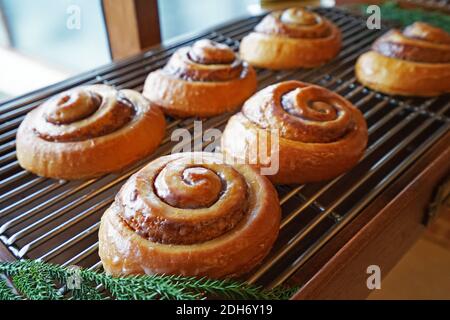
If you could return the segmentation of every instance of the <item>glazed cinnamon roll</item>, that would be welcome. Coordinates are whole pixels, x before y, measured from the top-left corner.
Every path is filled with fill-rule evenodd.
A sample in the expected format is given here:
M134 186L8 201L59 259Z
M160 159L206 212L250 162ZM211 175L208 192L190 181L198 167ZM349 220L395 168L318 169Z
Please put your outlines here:
M360 111L344 98L322 87L297 81L288 81L270 86L258 92L244 104L242 111L231 117L224 131L221 144L222 152L233 158L253 164L258 167L273 166L270 162L277 161L279 169L275 174L267 176L272 182L280 184L305 183L329 179L337 176L353 167L359 160L363 154L367 143L368 136L366 122ZM252 151L256 147L265 146L265 141L261 141L261 137L269 137L265 132L278 131L278 148L271 147L264 151L269 155L266 160L261 158L264 153ZM275 155L273 150L278 150Z
M450 92L450 35L443 30L421 22L417 22L405 28L403 32L396 30L391 30L377 40L370 51L360 56L356 64L356 76L361 83L370 88L388 94L411 96L434 96Z
M254 66L272 69L285 69L303 67L315 67L323 64L337 55L341 47L341 32L334 24L325 18L315 13L299 8L291 8L284 11L280 11L274 12L268 15L256 26L254 31L242 39L240 47L240 56Z
M144 96L162 107L164 112L177 117L187 117L191 116L208 117L234 110L240 106L245 100L255 92L257 84L256 73L252 67L237 57L233 50L227 46L210 40L203 39L194 43L192 47L185 47L176 51L165 67L149 74L146 80L143 92Z
M27 115L19 127L16 142L18 161L23 168L41 176L64 179L78 179L94 177L110 172L118 170L151 153L159 144L164 134L165 128L165 122L163 114L159 108L151 103L140 94L131 90L117 90L105 85L91 85L77 88L61 93L45 102Z
M276 191L269 181L248 165L229 165L222 162L222 157L212 153L181 153L162 157L152 162L130 178L118 193L114 202L102 217L99 233L99 254L105 270L111 275L142 274L171 274L217 278L238 276L248 271L261 261L269 251L278 234L280 218L280 209Z

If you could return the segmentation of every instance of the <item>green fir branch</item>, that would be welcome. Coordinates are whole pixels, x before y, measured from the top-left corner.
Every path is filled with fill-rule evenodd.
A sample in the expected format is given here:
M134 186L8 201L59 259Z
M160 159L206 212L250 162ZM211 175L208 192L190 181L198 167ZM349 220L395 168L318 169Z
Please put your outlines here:
M0 300L21 300L20 296L19 296L15 293L13 288L9 286L6 280L0 276Z
M103 300L106 298L96 289L96 285L91 283L81 282L79 287L71 290L72 298L74 300Z
M13 283L21 297L15 294L5 281L0 281L0 299L46 299L53 300L65 298L84 300L100 300L106 297L96 289L101 285L112 298L120 300L147 300L152 299L175 300L189 300L204 299L208 297L235 299L288 299L294 292L295 288L290 288L279 287L272 290L265 290L260 287L229 279L223 280L179 276L157 275L148 275L116 277L86 269L75 269L41 262L33 260L24 260L12 262L0 262L0 275L3 274L12 279ZM76 276L79 282L75 288L68 282L71 276ZM64 287L66 293L64 297L61 290L57 290L56 283Z
M277 290L264 290L259 286L255 286L240 282L228 279L220 280L190 277L172 276L173 280L174 281L191 290L201 295L205 295L207 294L218 297L225 297L229 299L251 299L274 300L288 299L284 293L291 290L277 288Z
M62 299L61 293L57 290L53 281L47 274L39 273L35 268L31 268L27 271L22 271L12 277L12 281L19 292L25 297L31 300L58 300Z

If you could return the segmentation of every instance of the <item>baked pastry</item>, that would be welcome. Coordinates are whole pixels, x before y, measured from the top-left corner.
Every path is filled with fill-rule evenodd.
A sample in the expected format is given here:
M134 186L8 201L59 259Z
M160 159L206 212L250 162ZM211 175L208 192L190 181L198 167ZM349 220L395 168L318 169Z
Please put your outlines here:
M337 26L325 18L315 13L299 8L292 8L284 11L276 11L266 16L255 28L253 32L243 38L240 45L240 57L255 66L271 69L286 69L304 67L315 67L323 64L337 55L341 47L341 33Z
M41 176L64 179L78 179L95 177L110 172L118 170L151 153L159 144L163 137L165 129L165 122L164 115L158 107L152 104L139 93L131 90L118 90L105 85L93 85L80 87L58 94L27 114L18 130L16 144L18 161L23 168Z
M366 122L360 111L344 98L322 87L297 81L287 81L270 86L258 92L245 103L241 111L230 118L222 135L221 148L222 152L231 158L246 162L262 168L269 167L273 169L278 166L278 170L267 177L273 182L281 184L304 183L325 180L338 176L353 167L359 160L363 154L367 143L368 136ZM275 149L273 140L277 138L278 143ZM273 139L272 131L278 134Z
M443 30L421 22L417 22L405 28L403 32L396 30L391 30L377 40L373 45L371 51L365 53L358 58L355 69L357 78L361 83L368 87L386 94L410 96L436 96L450 91L450 35Z
M184 47L177 50L169 60L166 66L149 74L144 85L143 95L163 108L164 112L177 117L188 117L193 116L208 117L235 110L250 96L256 91L257 83L255 71L249 64L238 58L231 48L226 45L204 39L196 42L190 47Z
M280 219L280 208L276 191L269 181L247 165L228 165L223 163L220 154L199 152L174 154L156 159L130 178L117 195L115 201L102 217L99 233L99 254L106 272L113 275L140 274L171 274L193 276L204 276L215 278L238 276L248 271L262 260L269 251L278 234Z

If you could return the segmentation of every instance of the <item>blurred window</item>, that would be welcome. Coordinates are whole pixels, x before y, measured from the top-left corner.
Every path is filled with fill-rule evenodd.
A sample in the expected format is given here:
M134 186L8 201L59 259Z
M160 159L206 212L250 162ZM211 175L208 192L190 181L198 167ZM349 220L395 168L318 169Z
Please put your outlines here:
M229 21L231 19L248 15L253 7L258 7L260 0L206 0L158 0L161 29L161 34L163 41L182 34L199 31L212 26Z
M102 8L102 0L0 0L0 101L29 92L65 79L69 77L110 62L111 58L107 30ZM158 0L162 40L164 41L183 34L200 31L204 29L250 13L252 6L257 7L259 0Z
M1 17L0 22L0 68L2 72L0 76L0 100L7 96L16 96L53 83L79 73L110 62L111 60L106 29L102 13L101 0L57 0L0 0Z

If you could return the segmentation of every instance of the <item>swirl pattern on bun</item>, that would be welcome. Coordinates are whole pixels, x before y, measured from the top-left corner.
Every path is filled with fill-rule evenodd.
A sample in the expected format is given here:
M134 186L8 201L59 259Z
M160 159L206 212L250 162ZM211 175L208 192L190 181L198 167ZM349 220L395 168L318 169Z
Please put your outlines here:
M48 177L66 179L77 179L93 177L109 172L118 170L152 152L159 144L164 134L165 128L165 119L159 108L153 105L138 93L131 90L117 90L104 84L80 87L63 92L48 100L27 115L19 128L17 136L17 157L22 167L36 174Z
M240 275L250 270L267 254L277 236L280 219L280 209L275 189L265 177L259 175L256 170L246 165L230 165L222 163L220 156L210 153L183 153L162 157L152 162L129 179L118 194L114 203L105 213L102 219L99 235L100 239L100 256L106 271L115 275L148 273L179 274L197 276L206 276L216 278Z
M325 63L337 55L341 46L341 34L338 28L331 22L327 19L313 12L298 8L291 8L284 11L277 11L268 15L256 26L254 31L242 39L240 49L240 53L242 58L255 66L273 69L286 69L302 67L315 67Z
M393 29L375 41L370 51L360 56L356 65L356 75L359 81L370 88L384 93L409 96L436 96L450 91L450 35L443 30L422 22L416 22L402 31Z
M143 94L152 101L161 106L166 113L180 117L187 117L191 116L208 117L231 111L239 107L256 89L256 74L251 66L244 61L238 58L231 48L226 45L204 39L196 42L190 47L184 47L177 50L169 60L164 68L150 73L145 83Z
M260 154L252 151L255 145L261 145L260 138L268 135L264 132L277 131L279 134L278 154L272 156L278 157L279 167L277 174L267 176L272 182L282 184L314 182L333 178L353 167L359 160L363 154L367 143L368 136L366 123L360 111L344 98L322 87L296 81L287 81L267 87L256 94L245 103L241 112L230 118L222 137L222 152L236 159L243 159L259 166L266 166Z

